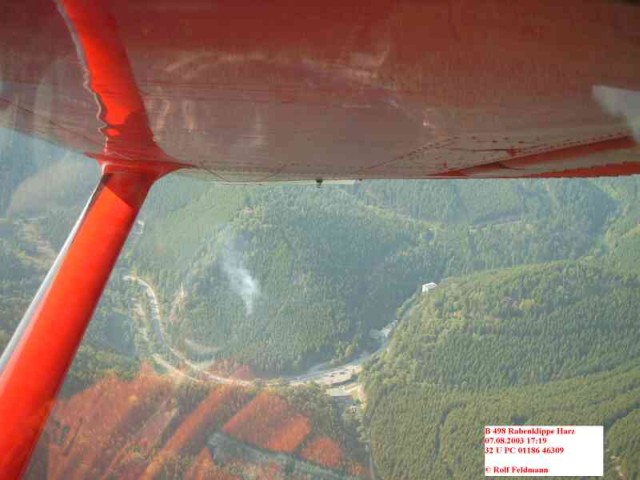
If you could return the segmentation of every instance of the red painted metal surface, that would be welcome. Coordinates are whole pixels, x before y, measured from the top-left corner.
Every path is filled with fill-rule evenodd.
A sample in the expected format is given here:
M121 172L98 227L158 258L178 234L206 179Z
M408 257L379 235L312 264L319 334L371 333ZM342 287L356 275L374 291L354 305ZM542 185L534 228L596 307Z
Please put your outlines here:
M635 140L629 136L623 136L593 141L585 144L559 146L554 149L521 153L514 149L510 152L511 158L502 161L450 172L440 177L445 178L507 178L530 177L544 178L609 176L630 175L640 173L640 162L624 162L624 157L611 156L618 152L633 151L636 146ZM592 166L587 162L588 157L592 157ZM606 154L612 161L606 164Z
M90 153L102 166L102 179L0 360L0 479L19 479L27 464L58 392L133 223L152 184L162 175L185 166L169 159L156 144L149 126L145 108L132 73L126 52L120 41L114 20L104 3L91 3L73 0L63 0L59 6L73 34L79 54L84 63L87 89L94 95L98 105L98 118L102 121L103 149Z
M110 159L134 162L139 165L149 161L157 163L164 160L171 161L156 144L153 138L144 104L134 77L126 51L121 41L115 20L107 4L102 2L89 3L81 0L61 0L60 5L61 12L67 22L85 67L85 85L95 96L99 109L98 118L105 124L99 129L105 138L103 154L99 155L99 159Z
M628 119L602 107L594 99L594 87L609 86L640 91L640 9L616 2L471 0L422 2L377 0L364 8L357 0L327 0L323 2L232 2L117 0L113 2L59 1L29 0L3 6L0 18L0 126L42 137L88 154L103 163L103 179L3 357L0 380L0 475L15 479L23 469L138 210L154 180L168 171L192 164L227 180L261 181L330 178L417 178L612 175L638 173L640 162ZM631 152L632 157L610 157L610 152Z
M640 6L616 0L517 0L429 0L373 0L364 8L359 0L324 0L320 2L200 0L165 1L117 0L110 2L59 2L76 42L71 41L62 16L46 0L26 0L8 3L0 17L0 109L10 113L0 118L0 124L94 155L102 149L103 134L108 134L122 154L135 162L144 155L159 162L168 158L206 170L226 181L312 180L318 178L436 178L486 176L484 165L502 165L540 152L563 151L558 160L494 170L495 176L568 175L577 168L598 175L635 170L619 167L623 163L640 164L635 143L622 150L636 158L605 157L593 149L567 149L567 145L595 145L605 138L632 139L635 113L602 105L602 92L618 90L625 97L640 96ZM89 77L86 82L100 101L122 106L129 112L146 110L147 123L112 106L106 114L95 116L95 99L85 87L74 47L81 51L85 67L102 78ZM104 68L104 54L130 59L113 69ZM135 77L138 94L122 87ZM129 133L122 134L123 121L132 124ZM564 162L570 154L582 164Z

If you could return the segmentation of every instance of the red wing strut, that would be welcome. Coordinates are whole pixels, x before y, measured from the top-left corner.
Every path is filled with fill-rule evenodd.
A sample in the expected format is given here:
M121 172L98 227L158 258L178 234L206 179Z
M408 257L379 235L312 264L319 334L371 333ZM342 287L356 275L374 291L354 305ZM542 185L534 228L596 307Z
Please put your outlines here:
M99 156L103 172L101 180L2 357L0 377L0 478L19 479L27 464L70 365L124 243L150 188L157 178L179 167L173 162L143 161L161 154L153 141L143 104L134 81L125 51L119 41L114 21L102 2L62 1L61 7L75 35L78 48L84 55L89 87L95 94L100 106L100 117L104 122L105 145L104 154Z

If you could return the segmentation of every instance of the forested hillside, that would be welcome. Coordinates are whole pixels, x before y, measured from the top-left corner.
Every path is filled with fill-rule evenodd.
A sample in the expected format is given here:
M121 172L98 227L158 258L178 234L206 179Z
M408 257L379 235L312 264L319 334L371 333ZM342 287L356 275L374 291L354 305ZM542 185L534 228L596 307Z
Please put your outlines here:
M190 350L212 354L198 366L219 374L225 368L268 378L304 372L313 366L339 365L381 345L371 333L398 319L387 350L364 369L366 430L359 432L368 439L380 479L477 478L482 464L480 437L485 423L605 424L607 434L606 479L639 479L640 327L640 180L636 178L580 180L386 181L317 187L308 185L228 186L172 174L155 185L125 248L71 370L64 392L70 397L115 372L123 383L134 377L142 361L158 367L165 355L189 354ZM90 162L42 144L4 143L0 167L0 348L4 347L97 181L97 169ZM315 400L289 392L290 397L311 412ZM440 286L428 295L417 294L421 284L434 281ZM306 452L315 459L327 440L319 440ZM461 456L464 445L474 454Z
M346 359L361 351L373 348L367 332L372 328L380 328L394 320L395 310L425 282L478 271L592 255L606 256L609 243L617 245L611 261L632 270L637 234L628 219L634 216L635 182L627 186L599 181L512 181L366 182L348 186L329 186L318 189L307 186L239 187L214 184L174 175L161 181L154 189L140 217L144 223L143 234L133 233L120 262L121 272L134 271L152 283L167 313L171 311L179 293L184 293L183 303L168 326L174 346L193 338L264 374L300 371L319 361ZM13 225L27 216L34 242L47 243L54 252L60 247L92 184L82 165L67 160L84 192L64 197L54 189L44 203L29 201L25 185L16 189L11 217L3 222L7 242L25 228ZM33 275L22 276L34 284L5 297L14 304L20 294L25 297L16 310L22 310L39 282ZM59 181L52 166L24 182L34 184ZM29 263L21 261L16 273ZM12 255L7 247L1 254ZM612 222L616 229L608 234Z
M612 369L640 356L638 313L640 309L640 284L636 277L615 275L604 270L575 262L558 262L538 266L522 267L449 280L429 295L421 295L407 312L394 336L394 341L385 357L385 375L409 383L423 383L481 390L532 383L542 383Z
M383 478L398 479L429 478L475 478L474 472L482 471L483 453L480 447L483 425L526 424L562 424L605 425L607 441L607 478L617 478L616 465L627 478L638 478L637 447L640 443L640 430L634 422L640 410L640 335L638 312L640 308L640 285L636 276L621 274L579 261L565 261L498 271L450 279L429 294L416 296L405 308L388 351L365 372L370 404L367 411L372 445L377 467Z
M158 182L140 216L143 225L130 238L109 291L119 299L121 315L136 294L120 279L131 271L149 281L158 294L172 344L180 349L186 340L194 340L265 375L302 371L315 363L332 359L340 361L376 347L367 333L373 328L379 329L394 319L396 310L423 283L485 270L587 256L606 258L615 266L633 272L638 248L638 183L636 179L610 180L504 181L440 181L368 182L319 188L292 185L251 187L221 185L175 174ZM3 165L7 173L2 179L5 213L1 234L3 263L16 266L6 270L4 303L1 314L5 341L71 227L98 175L89 162L40 142L20 142L17 136L3 150ZM29 255L29 250L46 251L48 257Z
M638 448L640 441L637 422L640 408L640 364L636 361L614 371L538 385L531 385L487 391L451 388L429 385L390 385L371 392L370 421L368 425L376 468L380 478L397 480L423 478L437 478L474 479L483 477L484 452L482 446L484 425L605 425L605 480L638 479Z
M452 276L499 268L593 255L601 257L608 252L606 233L612 222L631 206L632 196L617 195L616 184L605 188L596 181L501 181L365 182L347 186L274 186L249 188L204 183L173 176L158 184L142 214L146 231L127 253L133 267L159 290L166 312L170 310L178 294L184 294L184 314L169 327L176 345L193 337L263 374L303 370L316 362L331 359L345 359L362 350L373 348L368 336L369 329L382 327L393 320L397 308L423 283Z

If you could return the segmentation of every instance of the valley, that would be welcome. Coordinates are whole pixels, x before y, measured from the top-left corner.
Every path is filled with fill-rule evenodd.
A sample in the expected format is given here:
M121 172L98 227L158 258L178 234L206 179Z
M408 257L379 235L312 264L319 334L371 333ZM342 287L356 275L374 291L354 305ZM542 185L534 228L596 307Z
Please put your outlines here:
M473 450L484 424L604 424L607 446L605 480L637 478L639 371L640 179L367 182L318 188L294 185L248 187L212 184L174 174L156 185L139 218L141 226L129 239L76 358L34 462L32 478L85 478L92 467L98 477L130 475L136 478L258 478L319 477L396 479L435 478L475 479L482 462L481 450ZM61 164L23 166L24 178L6 179L0 222L0 348L5 346L90 191L96 173L78 159L64 157ZM54 173L68 168L78 189L59 193L66 180ZM439 286L425 295L419 288L429 281ZM40 185L38 201L27 193ZM461 457L462 447L476 453Z

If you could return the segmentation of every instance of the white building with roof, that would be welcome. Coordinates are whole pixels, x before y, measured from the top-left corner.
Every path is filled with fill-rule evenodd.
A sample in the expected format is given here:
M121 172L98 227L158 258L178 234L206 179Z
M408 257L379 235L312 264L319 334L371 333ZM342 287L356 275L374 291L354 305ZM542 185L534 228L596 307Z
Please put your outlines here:
M435 289L438 285L437 284L433 282L428 282L430 283L423 284L420 292L424 294L427 293L431 290Z

